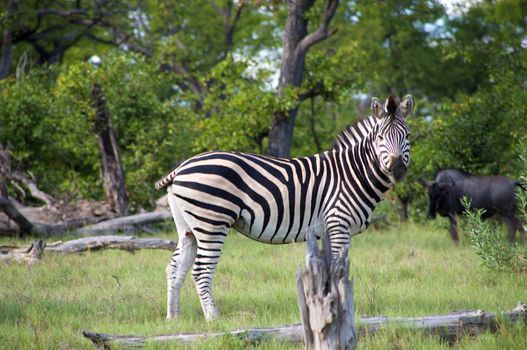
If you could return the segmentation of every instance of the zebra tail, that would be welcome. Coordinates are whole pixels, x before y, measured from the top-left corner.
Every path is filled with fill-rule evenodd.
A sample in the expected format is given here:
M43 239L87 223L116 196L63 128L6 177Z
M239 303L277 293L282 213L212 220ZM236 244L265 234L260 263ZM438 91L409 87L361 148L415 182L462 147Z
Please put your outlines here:
M186 162L178 162L167 175L164 176L159 180L155 183L155 186L156 190L161 190L165 188L170 185L173 181L177 173L177 171L181 165L185 163Z
M177 171L177 169L174 169L168 174L163 177L155 183L155 186L156 190L161 190L169 186L173 181L176 175Z

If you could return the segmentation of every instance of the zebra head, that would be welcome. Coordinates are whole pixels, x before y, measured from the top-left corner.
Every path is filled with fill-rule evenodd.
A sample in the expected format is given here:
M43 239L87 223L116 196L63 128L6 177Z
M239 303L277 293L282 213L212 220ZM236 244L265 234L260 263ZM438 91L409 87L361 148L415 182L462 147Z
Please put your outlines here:
M410 160L410 146L408 138L409 134L408 127L405 120L406 116L410 114L414 106L414 98L410 95L408 95L399 103L391 96L385 101L384 106L379 98L373 97L371 107L374 115L378 121L378 126L373 143L379 166L384 173L390 178L392 182L398 182L403 179L407 171Z

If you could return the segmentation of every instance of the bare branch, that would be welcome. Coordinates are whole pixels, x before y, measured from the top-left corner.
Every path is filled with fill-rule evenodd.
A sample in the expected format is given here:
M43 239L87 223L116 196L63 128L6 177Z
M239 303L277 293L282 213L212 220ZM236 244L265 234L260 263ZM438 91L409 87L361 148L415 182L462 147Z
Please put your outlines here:
M214 0L212 0L210 1L213 8L219 15L223 16L224 14L221 10L216 3L216 1Z
M298 49L305 52L313 45L328 38L336 32L337 29L329 30L329 24L333 17L339 4L339 0L327 0L325 10L321 22L319 26L316 30L305 37L302 40L299 44Z
M226 56L227 54L232 48L234 40L234 35L237 23L240 17L245 4L243 0L238 3L232 22L230 20L232 6L229 6L228 11L228 16L226 13L225 20L224 28L225 38L225 51L224 55Z
M28 188L31 194L34 198L39 199L49 205L53 205L56 201L52 196L44 192L39 189L35 182L19 172L11 173L7 173L0 169L0 173L6 178L12 181L15 181L21 183Z
M77 15L86 15L87 13L86 9L81 9L77 8L77 9L68 10L46 9L38 10L37 12L37 16L41 16L40 17L48 15L55 15L61 17L69 17Z

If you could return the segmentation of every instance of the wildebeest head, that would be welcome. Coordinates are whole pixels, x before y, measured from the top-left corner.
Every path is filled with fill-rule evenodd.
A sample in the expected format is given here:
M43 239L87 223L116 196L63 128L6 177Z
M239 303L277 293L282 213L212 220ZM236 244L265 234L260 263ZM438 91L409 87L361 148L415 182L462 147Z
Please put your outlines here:
M409 131L405 120L406 116L410 114L414 106L414 100L411 95L407 95L399 104L391 95L385 102L384 107L378 98L373 98L371 106L373 114L379 121L378 127L375 139L375 149L380 167L390 178L394 182L398 182L403 179L407 171L410 160L410 156Z
M449 177L439 182L433 181L429 181L423 178L419 178L419 183L425 187L426 187L428 191L429 203L428 218L435 219L438 206L439 206L440 202L446 200L446 197L455 185L455 182Z

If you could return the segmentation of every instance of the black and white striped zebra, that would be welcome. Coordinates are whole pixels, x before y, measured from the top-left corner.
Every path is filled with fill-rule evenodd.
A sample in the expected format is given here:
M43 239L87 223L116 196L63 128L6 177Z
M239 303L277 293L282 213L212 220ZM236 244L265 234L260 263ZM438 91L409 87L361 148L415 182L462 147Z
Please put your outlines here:
M178 245L166 270L168 283L167 318L178 316L180 308L180 292L185 276L193 264L192 274L206 319L211 320L219 315L212 295L211 284L227 233L232 228L247 236L260 242L281 244L305 240L308 232L313 232L318 238L323 234L329 234L333 253L337 254L342 248L349 245L352 236L358 234L368 226L373 210L393 183L403 179L410 160L409 134L405 118L413 109L414 99L409 95L399 104L390 96L383 105L378 98L373 98L371 106L373 116L358 122L341 132L331 150L313 156L289 159L234 152L211 152L198 155L186 161L155 184L157 189L167 188L169 205L179 234Z

